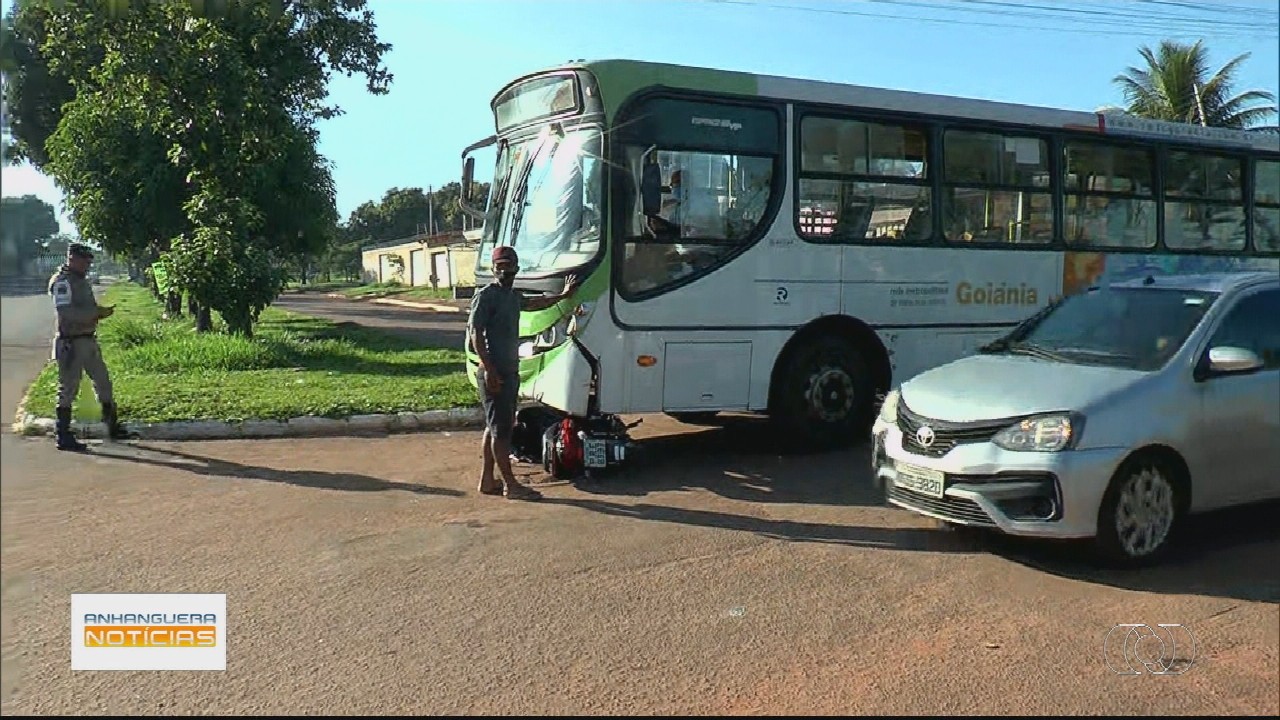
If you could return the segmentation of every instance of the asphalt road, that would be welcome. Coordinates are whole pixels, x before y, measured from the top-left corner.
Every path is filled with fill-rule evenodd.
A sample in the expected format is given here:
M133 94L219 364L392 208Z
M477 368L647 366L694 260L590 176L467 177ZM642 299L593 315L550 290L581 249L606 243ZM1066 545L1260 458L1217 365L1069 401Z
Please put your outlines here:
M352 323L376 328L420 341L426 345L462 349L467 317L465 313L441 313L421 309L362 301L352 301L329 298L325 293L305 292L282 294L274 306L290 311L324 317L339 323Z
M1197 523L1194 542L1166 567L1135 573L1098 570L1073 558L1072 548L982 539L947 531L882 504L866 487L865 450L799 458L778 456L758 424L736 419L726 428L693 428L655 417L636 430L647 453L627 474L592 489L549 483L539 504L476 495L476 434L409 435L378 439L96 445L88 456L57 453L49 441L2 436L3 709L5 714L976 714L1277 714L1280 538L1272 506ZM225 672L73 673L69 666L69 594L78 592L226 592L229 612L228 668ZM1196 665L1179 677L1117 676L1102 662L1102 639L1116 623L1182 623L1193 631L1199 650ZM45 298L3 298L3 403L7 421L21 391L48 354Z

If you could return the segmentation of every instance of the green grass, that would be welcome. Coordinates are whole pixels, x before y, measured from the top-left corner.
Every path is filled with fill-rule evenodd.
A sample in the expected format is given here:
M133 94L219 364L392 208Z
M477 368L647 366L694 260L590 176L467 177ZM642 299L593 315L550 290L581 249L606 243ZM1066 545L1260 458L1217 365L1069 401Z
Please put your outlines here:
M251 339L225 335L215 314L215 332L196 334L189 318L164 320L161 307L145 288L126 283L110 287L101 303L116 305L116 315L100 323L98 336L111 377L122 420L136 422L213 419L218 420L279 419L307 415L338 417L355 414L434 410L475 405L476 397L465 376L463 352L449 348L424 348L410 340L348 323L337 324L272 308L265 310ZM51 363L44 368L31 388L26 412L42 417L53 417L57 383L56 366ZM101 417L91 381L85 376L73 411L75 418L93 422Z
M339 288L337 292L347 297L355 299L362 299L378 297L394 297L398 299L422 301L426 302L453 299L453 288L435 288L424 286L410 286L394 283L373 283L351 287Z

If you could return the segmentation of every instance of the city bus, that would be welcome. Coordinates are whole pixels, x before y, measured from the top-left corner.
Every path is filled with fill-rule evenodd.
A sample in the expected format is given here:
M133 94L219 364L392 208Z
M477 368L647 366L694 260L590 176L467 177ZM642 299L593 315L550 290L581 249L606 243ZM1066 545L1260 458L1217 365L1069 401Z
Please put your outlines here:
M462 151L463 188L471 190L477 149L495 145L496 165L489 197L482 208L463 197L462 208L483 222L476 286L491 281L490 254L494 245L513 245L521 258L516 287L530 295L560 292L571 273L582 281L574 295L554 308L520 315L520 378L522 451L562 478L623 462L631 443L622 415L666 414L697 423L723 412L763 413L774 421L780 440L817 450L864 441L885 392L913 375L967 354L1008 331L1056 297L1096 284L1142 274L1256 268L1280 271L1280 135L1150 121L1120 114L1055 109L888 89L626 60L568 63L512 80L491 100L496 132ZM467 346L468 373L474 385L478 358Z

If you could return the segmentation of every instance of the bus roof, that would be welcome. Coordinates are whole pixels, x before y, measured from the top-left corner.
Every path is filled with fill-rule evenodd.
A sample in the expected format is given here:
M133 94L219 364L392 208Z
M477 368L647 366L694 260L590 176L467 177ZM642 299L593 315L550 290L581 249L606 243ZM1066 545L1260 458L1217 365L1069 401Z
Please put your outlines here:
M655 85L828 105L873 108L892 111L1092 132L1112 136L1141 137L1176 142L1250 148L1280 153L1280 133L1207 127L1188 124L1148 120L1124 114L1070 110L814 80L624 59L580 60L544 70L585 69L597 77L610 120L620 104L638 90Z

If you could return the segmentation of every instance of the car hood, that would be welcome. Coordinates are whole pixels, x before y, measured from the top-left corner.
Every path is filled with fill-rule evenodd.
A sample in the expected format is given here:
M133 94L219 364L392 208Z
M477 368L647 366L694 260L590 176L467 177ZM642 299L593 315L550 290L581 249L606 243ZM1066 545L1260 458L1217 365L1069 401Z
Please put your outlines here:
M932 419L959 422L999 419L1045 412L1085 409L1094 402L1118 391L1147 376L1144 372L1121 368L1063 363L1024 356L992 355L974 355L928 370L904 383L900 390L901 401L915 413Z

